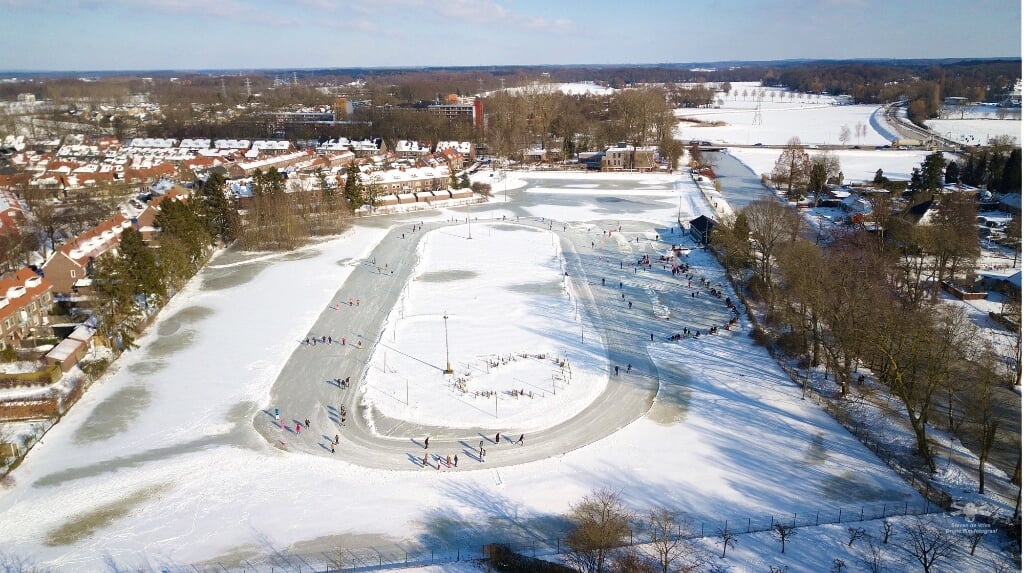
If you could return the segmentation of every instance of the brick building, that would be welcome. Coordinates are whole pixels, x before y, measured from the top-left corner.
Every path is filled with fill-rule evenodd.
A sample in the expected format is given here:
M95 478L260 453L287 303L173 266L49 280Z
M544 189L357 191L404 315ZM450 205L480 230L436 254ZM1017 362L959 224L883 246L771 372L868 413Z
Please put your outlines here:
M51 282L41 276L31 269L24 267L17 271L0 277L0 344L3 348L17 347L19 341L30 336L50 335L48 313L53 301Z

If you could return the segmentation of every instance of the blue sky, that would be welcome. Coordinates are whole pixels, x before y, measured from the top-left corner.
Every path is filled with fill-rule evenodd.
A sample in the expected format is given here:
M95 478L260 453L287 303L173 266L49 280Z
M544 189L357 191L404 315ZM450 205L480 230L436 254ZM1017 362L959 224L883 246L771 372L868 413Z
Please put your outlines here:
M0 0L0 70L230 69L545 64L603 64L797 59L992 57L1021 57L1021 1L1013 0L359 0Z

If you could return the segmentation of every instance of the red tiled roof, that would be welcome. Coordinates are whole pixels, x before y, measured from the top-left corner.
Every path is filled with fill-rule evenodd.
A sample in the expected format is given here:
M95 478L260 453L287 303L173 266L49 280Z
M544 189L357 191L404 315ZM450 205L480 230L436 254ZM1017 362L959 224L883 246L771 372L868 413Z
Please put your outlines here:
M97 257L119 244L120 236L120 231L116 231L117 227L123 230L126 226L131 226L129 220L120 214L113 217L101 223L92 229L86 231L76 237L72 240L60 246L58 250L74 260L78 261L87 257ZM82 252L81 256L77 257L71 256L74 249ZM109 232L105 237L104 232Z
M53 289L51 283L28 267L23 267L14 273L8 273L0 278L0 306L0 321L13 315L33 302L38 296ZM6 305L2 302L6 300Z

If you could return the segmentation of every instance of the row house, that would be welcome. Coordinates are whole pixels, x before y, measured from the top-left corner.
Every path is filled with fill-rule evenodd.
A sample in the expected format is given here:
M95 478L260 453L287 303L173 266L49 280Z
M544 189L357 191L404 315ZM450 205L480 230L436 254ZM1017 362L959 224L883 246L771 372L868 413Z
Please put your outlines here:
M139 185L147 185L156 181L162 178L169 178L174 177L177 171L173 165L169 163L159 163L150 167L138 168L139 169L132 168L126 169L124 173L124 181L130 184Z
M0 345L4 348L17 347L20 340L35 336L50 336L48 314L53 302L53 286L51 282L26 266L17 271L0 277Z
M287 140L255 140L246 154L246 158L255 158L264 155L283 155L293 152L295 149L291 142Z
M61 295L72 295L75 291L75 284L88 276L89 266L92 260L109 251L115 251L119 243L121 232L132 226L132 222L119 213L110 219L79 235L72 240L57 248L43 264L43 276L52 284L55 293Z
M448 189L450 185L450 176L447 166L431 168L390 169L385 171L370 172L363 175L363 182L371 192L372 195L379 196L404 193L413 193Z
M229 163L225 166L230 178L239 178L251 176L258 170L266 172L272 167L276 168L280 171L291 165L298 163L310 158L310 154L305 151L298 151L282 155L273 156L263 159L253 161Z

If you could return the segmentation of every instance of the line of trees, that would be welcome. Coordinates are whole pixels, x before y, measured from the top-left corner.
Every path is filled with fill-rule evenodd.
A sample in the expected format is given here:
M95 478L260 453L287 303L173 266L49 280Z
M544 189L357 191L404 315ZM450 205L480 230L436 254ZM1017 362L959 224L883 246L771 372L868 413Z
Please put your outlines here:
M369 188L361 183L358 171L354 166L349 169L345 188L341 189L320 169L315 174L315 189L288 188L288 183L283 174L273 167L266 172L258 170L253 174L251 184L251 198L236 232L239 246L248 250L273 250L290 249L300 245L313 237L340 233L349 223L352 209L373 201Z
M808 370L823 365L845 397L860 365L867 366L889 393L901 403L916 437L917 452L929 471L935 472L935 457L926 433L928 425L942 421L948 429L990 435L998 402L1009 398L1003 390L1020 384L1020 362L985 345L975 326L958 307L940 303L940 283L969 284L978 253L975 203L971 197L948 193L933 203L935 214L930 225L914 225L884 197L877 198L874 212L877 232L860 225L842 229L824 244L813 244L802 232L805 222L796 212L772 198L755 201L712 231L710 244L730 275L743 286L748 298L763 305L764 327L755 333L760 340L787 355L799 358ZM1004 312L1020 321L1020 301L1008 296ZM983 439L980 455L982 470L993 441ZM935 419L943 401L947 419ZM999 433L994 440L1007 440L1013 437ZM1020 331L1016 331L1016 344L1019 357Z
M488 124L482 138L496 155L520 159L524 150L534 145L541 145L546 149L559 148L567 159L578 152L601 150L614 143L623 142L636 146L657 145L661 154L675 164L684 152L683 146L674 136L673 131L677 123L669 103L670 93L659 87L647 87L622 91L610 96L573 95L528 88L519 93L497 92L484 99L484 107L488 115Z

